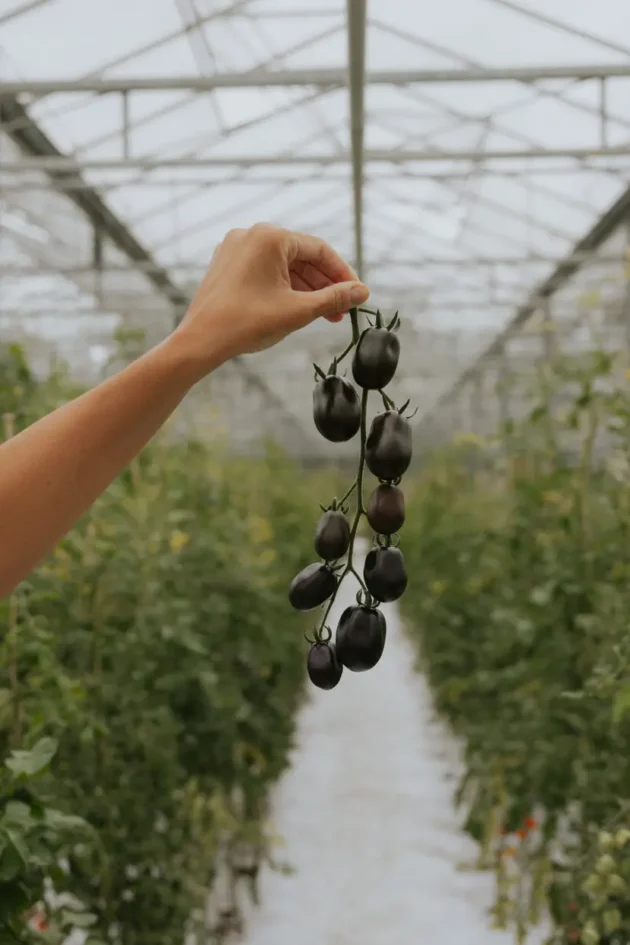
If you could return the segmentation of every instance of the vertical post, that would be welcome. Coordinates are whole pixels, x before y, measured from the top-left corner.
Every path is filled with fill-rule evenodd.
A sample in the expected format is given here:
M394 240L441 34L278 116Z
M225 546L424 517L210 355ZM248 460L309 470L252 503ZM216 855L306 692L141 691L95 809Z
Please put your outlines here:
M130 156L130 132L129 109L129 92L126 90L122 92L122 132L123 156L126 161Z
M483 419L482 415L483 405L483 379L481 373L477 372L471 382L471 392L469 408L469 421L468 425L471 433L483 434Z
M625 235L626 249L624 263L624 274L625 280L624 287L623 310L622 315L625 332L626 348L630 353L630 215L625 222Z
M355 264L359 278L363 278L363 219L364 109L366 15L367 0L347 0L348 79L350 98L350 120L352 163L352 175L354 210Z
M600 92L599 97L600 109L600 143L602 148L607 148L608 144L607 98L606 77L600 77Z
M505 342L502 342L497 356L497 381L496 390L498 402L500 424L503 425L509 420L510 410L508 383L507 358L506 346Z
M551 314L551 302L550 297L546 297L542 303L542 311L543 315L542 324L542 338L543 356L546 364L553 358L555 347L553 333L554 326Z
M103 300L103 286L102 282L103 262L103 235L99 225L94 225L93 230L92 255L92 264L95 271L95 294L100 304Z

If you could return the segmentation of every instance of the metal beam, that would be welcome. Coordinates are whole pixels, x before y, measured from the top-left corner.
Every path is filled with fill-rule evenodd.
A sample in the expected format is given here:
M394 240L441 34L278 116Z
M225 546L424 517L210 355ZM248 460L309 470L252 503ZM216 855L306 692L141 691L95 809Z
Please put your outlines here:
M444 268L469 269L493 267L516 267L534 265L557 265L560 261L556 256L542 254L493 256L461 255L451 259L437 256L425 256L420 254L414 258L407 257L380 259L377 268L401 268L422 269L431 267ZM51 264L30 264L16 263L6 265L0 264L0 276L14 276L45 274L68 275L88 274L95 271L91 264L67 266ZM627 263L628 257L624 251L613 254L600 255L595 251L575 256L585 263L601 265L622 265ZM144 266L140 263L116 264L105 262L98 270L101 274L147 272L160 265L153 262ZM175 263L173 268L179 273L188 273L202 276L207 269L207 261L189 261ZM373 264L365 267L368 271L377 265Z
M528 299L518 308L509 322L484 352L460 376L453 386L440 397L421 419L421 426L429 423L439 409L447 405L475 376L485 361L497 356L516 329L530 318L547 300L561 289L582 266L584 256L597 250L617 229L625 224L630 217L630 186L624 192L575 246L572 252L559 263L549 277L533 290Z
M190 297L173 283L167 271L154 260L149 252L133 235L124 224L110 209L94 189L87 186L82 190L71 193L67 196L93 224L96 230L106 235L117 248L134 263L147 267L146 277L165 298L173 304L179 315L189 305ZM21 127L11 132L11 138L24 154L37 156L32 160L64 161L64 157L55 145L29 116L24 106L15 99L5 96L0 99L0 123L20 119ZM239 357L232 361L252 386L260 391L267 400L271 404L289 419L304 439L311 440L304 434L303 425L276 393ZM48 170L53 187L60 172L54 169ZM78 173L75 165L72 173Z
M0 25L4 25L12 20L22 16L50 2L50 0L27 0L27 1L3 14L0 17Z
M321 154L207 156L203 157L92 159L78 161L68 156L47 156L18 161L0 161L0 171L15 173L26 173L30 171L44 171L48 173L77 173L84 170L95 171L182 169L224 167L288 166L297 165L336 165L352 163L352 153L345 152ZM389 163L393 164L447 162L476 162L480 164L496 160L515 160L604 157L630 157L630 144L620 146L547 149L543 148L484 150L423 150L374 149L363 152L365 163Z
M302 86L345 87L348 80L347 70L335 68L318 69L272 70L253 70L205 76L194 75L169 77L165 76L118 78L36 79L10 80L0 82L0 95L25 93L40 95L92 92L103 94L142 91L163 91L192 90L201 92L219 88L279 87ZM367 74L365 80L368 85L392 85L509 82L530 83L545 80L587 80L630 77L630 64L604 63L581 65L465 69L405 70L375 70Z
M630 49L627 45L623 45L571 25L534 10L530 9L510 0L490 0L493 2L529 18L540 24L541 23L552 28L595 44L619 54L630 57Z
M237 177L211 179L195 177L146 178L141 174L128 180L99 181L99 193L131 186L144 186L172 191L180 188L198 186L202 189L221 186L227 188L236 184L240 187L244 185L255 186L284 182L288 183L310 182L310 172L306 167L299 177L292 176L258 175L250 174ZM550 177L592 173L596 170L618 173L621 168L610 165L597 164L597 168L577 166L573 164L555 164L536 168L502 167L478 168L478 174L491 173L493 178L512 179L541 175ZM377 175L364 175L364 183L373 184L382 181L394 181L424 179L436 181L462 181L468 178L470 170L431 170L400 166L393 170L381 167ZM2 181L2 193L50 192L50 184L42 179ZM93 186L81 178L70 177L56 181L54 189L60 192L88 189ZM335 175L331 174L320 180L344 183L348 180L346 172ZM0 161L0 171L4 168Z
M92 223L95 229L107 235L114 245L131 260L143 265L154 264L149 276L150 282L180 311L188 305L189 299L170 279L166 270L155 264L150 254L135 238L92 188L87 186L81 190L72 193L69 198ZM28 164L30 160L45 163L43 169L48 171L54 186L59 174L64 175L63 163L68 164L68 160L42 130L30 119L26 110L15 98L3 97L0 101L0 123L20 119L21 127L11 132L10 137L25 155L29 155L22 164ZM73 174L80 174L76 164L70 159L69 164ZM55 167L57 161L61 166Z
M355 266L360 279L363 274L363 178L364 156L364 103L365 69L366 13L366 0L347 0L348 70L348 82L350 94L350 120L354 216L355 254Z

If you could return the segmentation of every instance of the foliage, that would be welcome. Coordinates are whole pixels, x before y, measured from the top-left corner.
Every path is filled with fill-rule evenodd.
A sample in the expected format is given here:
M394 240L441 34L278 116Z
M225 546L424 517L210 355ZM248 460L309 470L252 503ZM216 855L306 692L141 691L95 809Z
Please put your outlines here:
M170 445L156 441L130 466L41 567L8 599L0 602L0 741L5 764L0 786L0 942L62 942L69 927L86 929L88 945L174 945L183 941L184 930L203 932L202 942L219 941L239 920L231 897L206 915L207 890L223 871L233 885L240 876L253 886L261 862L272 855L266 805L269 789L287 765L303 683L303 625L285 604L289 579L312 555L310 527L317 485L273 450L259 463L229 458L195 441ZM41 386L26 376L3 393L2 408L19 414L19 426L58 400L65 385L58 377ZM24 918L34 906L38 916L35 929Z
M481 845L480 865L496 870L497 892L494 915L497 925L514 927L518 942L547 910L553 922L552 942L626 942L630 934L629 862L630 790L630 685L628 615L630 608L630 497L627 480L630 463L630 400L627 381L609 354L599 352L560 360L542 370L531 411L521 422L507 426L493 441L461 440L436 458L408 500L408 570L422 578L411 582L406 602L411 630L419 645L420 661L432 684L436 706L464 743L465 769L457 799L466 809L466 828ZM603 845L616 849L615 860L601 860Z

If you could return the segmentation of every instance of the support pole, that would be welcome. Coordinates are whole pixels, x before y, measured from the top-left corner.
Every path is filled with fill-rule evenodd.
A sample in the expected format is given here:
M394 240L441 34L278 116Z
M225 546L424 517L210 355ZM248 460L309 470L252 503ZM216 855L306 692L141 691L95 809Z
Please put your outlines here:
M348 68L348 80L350 95L350 119L354 213L355 266L358 276L363 278L363 242L362 235L364 143L364 105L366 14L366 0L347 0Z

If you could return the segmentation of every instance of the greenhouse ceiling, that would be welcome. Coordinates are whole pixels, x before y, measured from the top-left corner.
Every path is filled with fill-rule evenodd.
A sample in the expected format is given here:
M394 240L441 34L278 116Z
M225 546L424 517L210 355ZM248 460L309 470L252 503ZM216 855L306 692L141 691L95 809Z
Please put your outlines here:
M1 202L0 313L4 337L24 338L37 351L53 345L79 370L98 366L108 354L115 326L144 329L147 345L162 338L180 315L226 230L263 220L321 235L362 272L377 306L400 310L405 322L400 396L416 402L421 423L483 353L570 254L579 268L586 261L594 271L618 271L626 257L627 235L606 247L585 239L630 185L630 38L630 7L618 1L448 0L430 7L404 0L163 0L0 0L0 198ZM310 419L311 361L324 361L344 343L343 328L318 325L274 349L220 370L215 395L232 436L243 442L281 428L286 442L303 455L322 449Z

